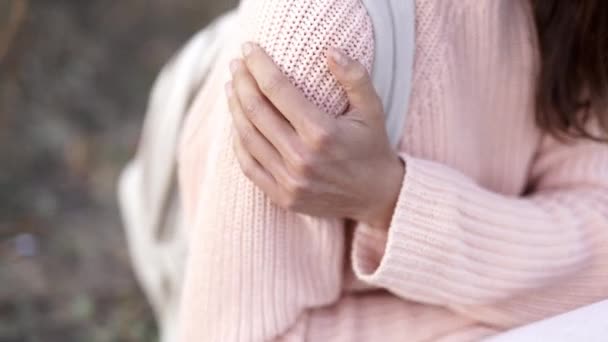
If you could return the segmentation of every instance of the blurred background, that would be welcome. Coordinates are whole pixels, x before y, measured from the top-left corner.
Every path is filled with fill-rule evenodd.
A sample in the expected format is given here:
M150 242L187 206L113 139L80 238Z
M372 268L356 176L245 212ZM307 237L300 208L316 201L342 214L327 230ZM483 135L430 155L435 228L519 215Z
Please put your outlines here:
M151 310L134 279L116 201L116 182L121 169L134 152L145 111L148 92L159 69L188 38L220 13L235 5L236 0L0 0L0 342L155 341L157 333Z

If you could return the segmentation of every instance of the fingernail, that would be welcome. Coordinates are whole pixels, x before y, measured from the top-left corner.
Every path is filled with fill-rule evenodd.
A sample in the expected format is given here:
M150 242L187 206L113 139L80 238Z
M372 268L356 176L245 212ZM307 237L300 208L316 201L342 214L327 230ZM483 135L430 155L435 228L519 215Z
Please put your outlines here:
M336 48L331 47L328 52L329 56L333 59L335 63L341 66L347 66L350 60L350 58L346 56L343 52Z
M233 93L233 90L232 81L230 81L225 84L225 90L228 97L232 97Z
M252 52L253 48L253 44L249 42L247 42L242 45L242 52L244 57L246 57Z
M230 70L232 74L235 74L239 67L240 63L241 62L237 59L235 59L230 62Z

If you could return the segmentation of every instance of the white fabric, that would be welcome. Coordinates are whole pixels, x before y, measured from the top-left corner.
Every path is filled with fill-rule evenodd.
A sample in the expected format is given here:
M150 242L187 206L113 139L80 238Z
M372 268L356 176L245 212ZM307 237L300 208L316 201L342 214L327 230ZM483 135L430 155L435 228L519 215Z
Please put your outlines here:
M412 85L415 50L415 0L388 0L384 1L372 0L362 0L373 23L375 44L375 54L372 75L372 79L377 92L382 100L385 112L387 133L393 147L398 147L406 119Z
M517 329L508 332L486 340L488 342L537 342L541 341L562 342L603 342L608 341L608 300L545 320Z

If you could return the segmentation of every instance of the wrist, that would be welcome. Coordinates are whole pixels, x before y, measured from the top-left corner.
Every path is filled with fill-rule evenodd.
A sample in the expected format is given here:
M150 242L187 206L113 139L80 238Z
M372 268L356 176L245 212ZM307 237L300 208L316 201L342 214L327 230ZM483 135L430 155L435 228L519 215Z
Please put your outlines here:
M373 201L368 206L369 211L365 218L361 220L368 225L376 229L387 230L390 225L400 192L402 183L405 175L405 162L396 154L394 160L390 162L388 167L384 168L378 180L382 184L373 191L379 191L379 196L375 196Z

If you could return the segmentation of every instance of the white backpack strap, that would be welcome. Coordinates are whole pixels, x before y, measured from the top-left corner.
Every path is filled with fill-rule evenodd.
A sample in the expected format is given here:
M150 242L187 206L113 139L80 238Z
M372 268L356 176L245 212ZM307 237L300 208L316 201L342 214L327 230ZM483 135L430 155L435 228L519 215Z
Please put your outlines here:
M413 80L413 73L415 50L415 0L362 0L371 18L374 27L375 55L372 73L373 83L382 100L386 116L386 125L389 138L393 146L397 147L402 136L408 109Z
M160 236L163 226L162 221L165 213L166 202L169 198L168 193L174 181L176 164L176 151L183 120L195 95L208 74L224 44L225 33L234 23L235 13L230 13L217 20L211 25L193 37L175 58L162 71L152 91L148 107L148 112L138 156L144 164L145 194L146 207L151 218L151 223Z
M182 214L177 194L176 169L176 151L183 120L193 98L206 78L224 44L228 31L234 24L234 12L222 17L193 37L174 59L163 68L154 85L149 102L139 148L135 157L124 170L119 181L118 197L132 263L135 273L155 312L160 326L161 342L175 342L175 328L178 305L181 292L187 247L186 232L181 220Z

